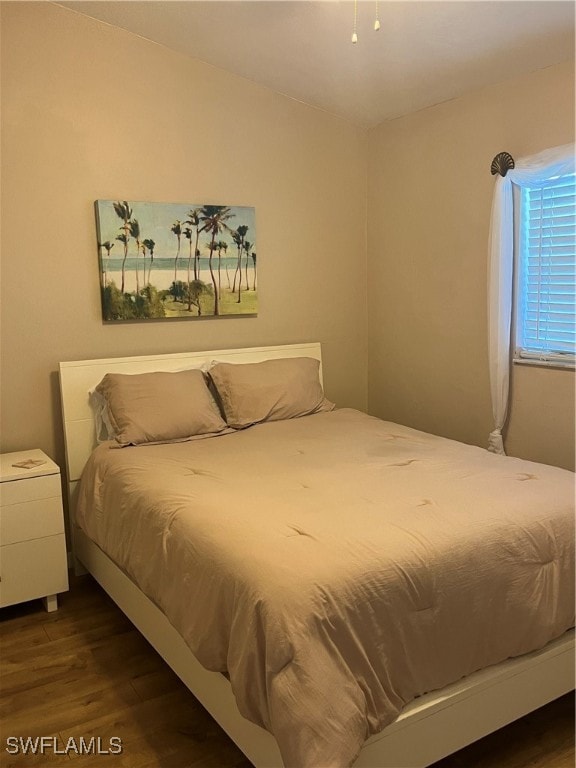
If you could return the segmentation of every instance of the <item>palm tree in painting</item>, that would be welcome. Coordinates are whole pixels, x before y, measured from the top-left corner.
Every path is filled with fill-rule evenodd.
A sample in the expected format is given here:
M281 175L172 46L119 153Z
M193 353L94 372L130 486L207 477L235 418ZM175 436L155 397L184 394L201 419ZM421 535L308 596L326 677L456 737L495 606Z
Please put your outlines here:
M221 256L223 250L226 257L226 252L228 248L226 241L220 240L217 244L219 263L219 276L220 272ZM226 261L225 264L226 272L228 284L228 289L232 288L231 287L230 282L230 278L228 268L228 264Z
M148 279L146 282L146 275L144 275L146 285L150 284L150 275L153 264L154 253L155 245L156 245L154 240L149 238L144 239L142 244L142 248L144 255L144 264L147 250L150 254L150 262L148 272Z
M241 294L242 272L242 254L245 247L245 238L249 227L245 225L241 225L237 230L239 234L241 239L241 243L239 253L239 257L237 266L238 282L238 294L237 303L241 303ZM236 281L236 274L235 279Z
M128 222L128 226L131 237L136 241L136 263L135 267L136 273L136 291L138 295L140 291L139 278L139 262L140 246L140 228L139 223L137 219L132 219Z
M178 220L173 223L171 230L177 238L178 247L177 248L177 252L174 263L174 283L177 283L177 268L178 260L180 253L181 241L182 229L181 222Z
M105 241L104 243L98 243L100 249L104 248L107 254L106 261L102 260L103 277L104 287L107 285L107 270L106 263L110 257L110 251L115 245L109 241Z
M219 316L219 301L218 284L213 269L212 261L216 236L226 230L231 231L229 226L226 222L234 216L229 207L223 206L206 205L201 208L201 220L203 223L201 231L206 231L210 238L210 249L209 266L214 292L214 315Z
M256 252L251 252L251 256L253 263L253 290L256 291L256 266L257 256Z
M240 292L241 272L241 265L242 253L244 246L244 241L249 228L247 225L240 225L236 231L236 238L233 234L233 239L238 248L238 259L234 277L233 292L236 290L236 279L239 278L239 290ZM238 301L240 301L239 297Z
M122 235L115 238L124 244L124 254L122 264L121 292L124 293L125 283L125 265L128 253L129 233L129 223L132 216L132 210L127 201L117 201L113 203L113 207L116 214L123 222L123 224L120 228Z
M120 233L115 239L123 243L124 249L124 254L122 264L121 293L124 294L125 282L125 264L127 256L129 237L124 233Z
M141 249L143 257L143 261L144 265L143 268L144 288L147 284L146 277L146 258L148 250L146 246L143 241L141 244Z
M218 251L218 245L219 244L210 242L205 245L205 247L208 252L209 263L210 263L210 259L214 252ZM220 274L218 274L218 291L220 295Z
M199 209L194 209L189 211L188 218L185 223L195 228L195 239L194 252L195 256L194 261L194 279L199 281L199 257L200 253L198 249L198 244L200 229L200 213Z
M192 230L188 227L186 227L183 232L184 236L188 240L189 244L189 252L187 268L187 285L190 286L191 280L191 273L192 251ZM191 303L189 299L188 306L188 311L191 311Z
M246 240L244 244L244 249L246 258L245 265L245 272L246 290L249 290L248 275L248 271L249 253L253 246L253 244Z
M238 263L241 257L242 239L238 231L233 231L231 236L237 248L237 262L235 271L234 276L234 281L232 291L234 293L236 289L236 280L238 272Z

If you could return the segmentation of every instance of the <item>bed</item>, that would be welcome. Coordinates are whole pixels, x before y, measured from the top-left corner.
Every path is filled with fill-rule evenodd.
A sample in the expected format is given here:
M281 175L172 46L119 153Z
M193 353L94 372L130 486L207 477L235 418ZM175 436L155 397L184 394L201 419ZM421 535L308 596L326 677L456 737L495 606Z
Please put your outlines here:
M84 480L83 497L101 487L122 507L118 516L109 500L91 520L85 516L86 498L80 500L80 519L70 518L75 557L99 582L256 766L292 765L425 766L573 689L573 618L571 524L557 530L533 500L565 507L570 473L492 454L343 409L253 427L194 443L111 451L105 444L94 452L94 424L87 393L109 372L177 371L213 361L250 363L283 358L322 358L318 343L279 347L65 363L60 368L71 511L77 502L78 481L86 464L94 489ZM391 550L400 545L418 562L430 548L450 553L451 568L426 567L428 583L417 583L422 574L399 556L387 560L388 571L401 570L402 590L414 603L411 653L402 654L403 633L387 630L395 639L384 645L371 614L386 615L390 626L394 624L393 581L387 582L385 603L363 583L348 594L350 581L338 577L339 589L319 579L317 562L329 563L326 579L336 571L373 572L372 584L384 578L374 568L374 554L384 547ZM472 617L486 608L493 612L498 649L487 654L471 622L464 645L450 630L451 614L434 596L458 591L466 561L477 559L470 573L479 574L490 549L500 556L502 580L473 608ZM264 643L272 675L258 679L259 667L250 644L235 649L219 619L198 611L201 601L218 606L234 560L241 571L249 558L269 574L264 587L245 576L264 620L250 618L250 603L235 586L237 636ZM301 632L311 600L328 643L344 635L355 652L338 658L346 673L332 678L320 645L306 666L308 628ZM169 535L182 524L180 485L193 475L195 490L193 530L199 543L182 555L179 536ZM123 546L160 505L170 487L177 491L163 528L153 532L148 552L142 536L135 547ZM518 559L518 542L502 538L502 504L507 504L505 528L526 528L534 551L517 574L504 574ZM480 539L478 501L485 485L500 483L492 514L494 539ZM435 510L449 499L456 509L466 500L467 534L458 539L454 518L440 521ZM529 612L501 599L506 579L530 598ZM191 583L192 619L181 605L169 605L168 592L182 593L180 583ZM310 732L285 704L291 697L312 722L317 707L319 720ZM284 682L295 667L314 694L307 704L296 684ZM438 672L444 656L461 658L448 674L455 678L446 686ZM227 554L213 572L205 564L214 558L213 530L222 530L217 546ZM554 599L556 608L543 622L535 622L538 606ZM342 730L341 716L349 724L350 742L328 748ZM402 521L407 509L421 521L417 529L405 532ZM349 598L339 627L342 610L330 604L339 591ZM387 690L380 690L378 680L393 674L405 667ZM525 506L534 507L532 524L517 522ZM344 714L329 709L338 686ZM153 486L140 487L158 465L163 468ZM475 598L474 576L467 576L466 601ZM155 540L163 542L157 569L152 568ZM314 742L314 727L323 730L322 720L335 725ZM143 509L130 510L125 498L146 500ZM290 552L291 566L282 565L277 547ZM183 576L161 576L173 562ZM256 681L243 694L238 687L240 678ZM359 467L349 461L353 453L364 453ZM355 638L367 628L358 653ZM211 625L207 636L199 627L199 620ZM364 537L353 531L362 518ZM261 552L251 548L256 537L262 542ZM353 521L347 520L346 508L354 508ZM254 722L273 727L276 737ZM381 511L386 511L386 525L380 525ZM379 668L380 657L392 660Z

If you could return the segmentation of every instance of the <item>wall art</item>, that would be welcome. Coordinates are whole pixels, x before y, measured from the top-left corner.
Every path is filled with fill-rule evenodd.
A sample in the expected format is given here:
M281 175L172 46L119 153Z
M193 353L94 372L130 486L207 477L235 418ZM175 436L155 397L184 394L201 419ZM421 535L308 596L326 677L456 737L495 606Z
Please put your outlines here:
M103 320L107 322L191 318L253 316L257 314L258 298L255 208L237 206L96 200L95 204Z

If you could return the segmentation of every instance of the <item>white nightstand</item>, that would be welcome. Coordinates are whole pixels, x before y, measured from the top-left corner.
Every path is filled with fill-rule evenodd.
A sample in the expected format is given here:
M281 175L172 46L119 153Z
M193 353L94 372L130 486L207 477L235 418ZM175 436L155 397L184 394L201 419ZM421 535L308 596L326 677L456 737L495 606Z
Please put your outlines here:
M60 468L40 450L0 454L0 607L6 606L42 597L47 611L57 610L57 594L68 590L67 559L61 491ZM13 464L29 462L31 466L17 467Z

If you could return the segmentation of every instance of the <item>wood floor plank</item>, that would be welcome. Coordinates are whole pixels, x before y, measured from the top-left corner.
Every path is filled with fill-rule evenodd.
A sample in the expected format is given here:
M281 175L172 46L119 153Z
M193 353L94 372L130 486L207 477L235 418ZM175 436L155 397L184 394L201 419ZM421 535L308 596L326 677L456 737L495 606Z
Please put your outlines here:
M3 653L2 660L3 667L11 673L27 669L32 661L37 668L44 666L45 662L56 655L63 658L80 653L90 654L96 659L106 664L122 665L133 655L149 652L150 647L146 640L130 625L121 632L115 633L113 627L110 633L105 633L105 627L99 627L89 630L83 634L74 634L53 640L49 643L35 647L32 658L28 647L16 647L12 651ZM119 641L126 652L119 659L116 645ZM113 644L110 639L116 635L122 635Z
M106 714L112 710L132 705L140 701L131 684L127 682L121 686L105 687L98 691L89 693L84 692L56 707L49 706L48 701L22 711L15 711L4 717L3 722L3 728L9 729L13 734L34 736L55 732L83 724Z
M165 664L161 669L137 676L131 679L132 684L139 696L143 701L154 698L169 692L179 689L182 684L180 680L174 672L168 667Z
M89 634L93 637L97 637L103 633L112 634L122 633L130 630L133 625L116 607L107 605L101 610L82 616L64 616L46 626L45 631L50 640L54 640Z
M64 739L98 736L108 740L114 736L122 739L123 744L128 745L139 741L148 734L170 727L176 730L188 727L192 729L196 727L200 734L207 732L205 718L209 718L207 713L200 715L194 699L183 688L144 702L138 702L123 708L117 708L109 713L61 731Z
M51 768L250 768L250 763L90 576L72 580L71 591L62 597L57 613L47 614L39 601L0 610L0 715L1 719L0 768L34 768L45 765ZM574 768L574 697L570 694L435 764L433 768ZM5 737L37 735L58 735L60 748L70 740L100 738L104 747L113 735L122 739L122 755L56 755L49 751L44 755L7 755Z
M148 643L136 630L132 630L114 637L114 642L109 638L99 638L93 642L74 636L54 641L34 649L33 653L22 649L17 652L3 655L2 660L2 696L29 689L31 678L36 686L93 674L104 674L113 683L160 669L165 663L154 653Z
M47 643L50 639L43 624L34 624L32 625L23 625L7 634L0 635L0 658L16 651L22 648L28 648L35 647Z
M62 707L69 701L77 698L79 691L87 695L93 694L122 682L122 679L112 679L108 674L88 674L74 672L70 674L65 674L50 682L40 685L30 684L14 693L0 694L0 719L7 717L11 712L23 710L29 711L38 706L44 706L46 702L50 702L52 707ZM136 689L137 697L142 698ZM130 677L126 676L128 681L132 682Z

